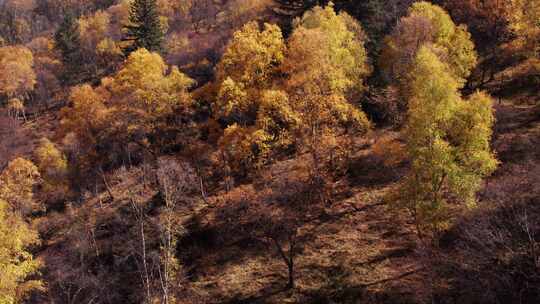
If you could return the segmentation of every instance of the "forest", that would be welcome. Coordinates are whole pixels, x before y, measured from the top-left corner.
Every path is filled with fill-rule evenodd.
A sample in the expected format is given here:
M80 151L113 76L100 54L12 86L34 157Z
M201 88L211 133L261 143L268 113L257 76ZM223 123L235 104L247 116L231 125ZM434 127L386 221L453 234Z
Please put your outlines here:
M540 0L0 0L0 304L211 304L284 303L441 304L540 303Z

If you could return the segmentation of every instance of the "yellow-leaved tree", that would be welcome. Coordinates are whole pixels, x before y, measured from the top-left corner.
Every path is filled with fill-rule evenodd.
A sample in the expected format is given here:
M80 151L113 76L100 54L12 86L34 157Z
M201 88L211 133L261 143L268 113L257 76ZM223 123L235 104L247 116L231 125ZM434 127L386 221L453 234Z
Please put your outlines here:
M23 214L27 214L33 211L41 209L35 202L33 193L34 187L39 181L40 175L37 167L30 161L23 158L16 158L8 163L8 165L0 175L0 198L7 202L12 209L22 213Z
M39 240L36 232L31 229L22 217L37 208L33 195L33 189L39 178L39 173L34 163L22 158L16 158L10 162L0 175L0 303L11 304L19 303L30 291L42 287L41 282L27 279L29 275L36 273L40 265L27 250L29 246L37 244Z
M65 146L68 147L70 159L75 162L79 170L84 171L93 169L93 163L99 156L97 148L102 133L107 123L110 111L105 104L107 94L93 88L89 85L85 84L80 86L73 87L69 98L71 105L61 110L61 135L65 137Z
M128 135L133 135L138 132L145 134L155 131L159 119L171 114L175 111L188 111L192 101L188 90L195 82L180 71L176 66L168 67L158 53L149 52L145 49L138 49L129 56L121 70L111 79L102 81L102 87L109 91L110 95L109 103L115 120Z
M331 4L325 8L317 6L294 23L294 30L286 46L279 27L266 24L262 30L254 21L246 25L235 34L217 68L217 79L219 87L213 109L214 117L227 127L219 144L232 170L245 171L255 165L263 164L275 153L291 151L298 147L298 138L302 138L310 152L323 141L338 149L335 136L342 130L368 131L370 123L364 113L350 101L359 96L364 90L363 80L370 72L364 45L365 36L358 22L345 13L337 14ZM286 80L282 81L284 73Z
M43 180L42 187L43 185L43 192L51 195L53 199L61 199L65 197L69 191L68 175L68 169L66 157L64 155L56 146L53 142L46 138L42 138L40 141L38 146L34 152L34 158L38 169Z
M36 82L36 75L33 69L34 60L31 50L22 46L6 46L0 48L0 76L0 94L9 97L27 97L28 93L33 90Z
M517 37L516 41L518 45L522 47L528 57L534 58L538 58L540 50L540 0L509 0L506 18L508 20L510 29Z
M74 146L82 150L78 155L80 160L95 160L99 158L105 162L116 162L120 159L125 160L130 159L133 145L147 149L151 147L162 148L157 142L164 137L156 135L160 132L165 133L169 130L176 128L184 120L189 120L188 116L191 112L192 99L188 90L194 81L184 74L175 66L170 67L166 65L160 55L141 48L131 54L117 73L111 77L103 78L100 85L94 88L89 85L84 85L73 88L70 97L72 105L63 109L62 121L63 129L66 135L70 133L74 134L77 142ZM92 167L92 161L85 161L84 167Z
M38 236L21 217L17 212L13 212L8 204L4 199L0 198L0 304L13 304L20 303L31 290L42 289L42 282L35 280L27 280L29 276L36 273L40 265L39 261L34 259L28 249L29 246L36 245L39 241Z
M476 64L477 57L470 33L464 25L457 26L443 8L425 1L420 1L412 5L407 16L403 17L390 35L385 39L386 44L383 50L381 62L382 67L392 79L396 80L405 88L410 81L408 75L415 61L417 51L425 45L430 45L441 61L449 65L449 70L457 81L459 86L463 86L467 78Z
M294 29L289 41L289 48L282 69L288 76L285 85L292 106L302 117L300 132L305 148L313 155L314 164L324 163L324 159L335 159L340 158L347 153L346 149L351 146L345 143L340 144L335 140L341 131L354 131L361 134L366 132L370 128L370 124L365 114L359 108L350 102L364 91L363 79L370 73L370 69L364 44L365 36L359 23L345 13L337 14L331 4L323 8L318 6L305 13L303 17L294 21Z
M463 100L458 92L460 84L447 64L441 61L438 55L428 47L424 46L418 51L412 71L411 96L409 102L408 119L405 126L406 152L411 161L411 171L401 183L399 188L391 198L394 204L407 209L414 218L420 236L439 232L447 227L459 206L474 206L476 193L480 188L482 180L496 169L498 162L490 148L490 142L494 120L491 97L479 92L474 94L467 100Z
M260 87L268 87L271 83L273 77L284 58L285 44L280 28L277 25L265 24L262 30L256 22L250 22L243 26L239 31L235 32L232 39L228 44L225 52L217 67L217 79L222 82L225 78L229 77L236 82L241 82L247 87L257 86Z
M273 98L270 93L276 85L279 68L284 59L286 46L280 28L275 25L265 24L262 29L256 22L249 22L235 33L216 69L218 88L217 96L212 108L215 119L221 122L225 127L224 135L219 141L221 153L228 166L237 173L244 174L250 169L265 162L269 156L271 150L284 142L279 140L288 136L283 133L290 131L284 124L281 128L271 128L267 126L280 122L269 122L273 118L283 122L290 121L290 117L284 118L280 115L294 115L288 103L286 94L282 92L277 98ZM273 111L273 115L265 116L266 111Z

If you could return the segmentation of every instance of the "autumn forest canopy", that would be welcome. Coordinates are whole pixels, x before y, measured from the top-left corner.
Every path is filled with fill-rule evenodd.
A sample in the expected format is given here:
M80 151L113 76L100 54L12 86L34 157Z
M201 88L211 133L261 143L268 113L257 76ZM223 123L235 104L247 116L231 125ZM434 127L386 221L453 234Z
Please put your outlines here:
M0 304L37 303L147 304L202 303L540 303L540 0L333 0L0 0Z

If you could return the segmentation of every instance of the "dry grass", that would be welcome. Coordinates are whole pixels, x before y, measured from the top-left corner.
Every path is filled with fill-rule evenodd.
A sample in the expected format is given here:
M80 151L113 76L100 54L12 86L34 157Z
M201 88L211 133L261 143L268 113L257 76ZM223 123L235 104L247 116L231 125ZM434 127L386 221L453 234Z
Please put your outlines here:
M379 130L369 139L356 139L357 152L353 157L350 171L332 186L333 200L325 206L323 215L301 226L298 233L304 237L295 261L297 285L293 290L284 290L287 277L287 267L274 248L255 240L223 234L212 228L215 223L217 209L225 207L221 192L208 201L219 202L209 206L202 204L184 221L191 235L181 242L179 249L192 288L205 303L427 303L430 297L430 277L422 262L422 251L417 248L417 240L407 215L389 209L383 202L383 198L406 171L405 164L385 164L373 150L374 139L384 135L398 141L399 134ZM108 176L113 189L114 201L103 188L96 193L88 193L86 201L69 212L51 214L35 222L45 241L38 257L45 261L44 274L51 287L50 292L66 293L55 285L62 281L68 281L81 270L77 253L82 250L90 264L103 267L108 275L116 279L106 283L118 287L118 300L133 293L140 284L127 258L130 241L136 240L129 230L133 223L129 216L130 210L129 200L133 198L148 205L150 217L154 216L156 190L151 181L145 180L145 168L134 168L130 170L121 169ZM497 118L493 145L503 163L494 176L488 180L489 190L509 182L508 178L528 175L526 170L515 171L516 165L539 164L540 115L535 106L504 102L496 106ZM95 228L96 244L77 243L74 233L81 222ZM277 180L297 165L298 159L279 162L270 170ZM487 193L480 193L480 199L489 200Z

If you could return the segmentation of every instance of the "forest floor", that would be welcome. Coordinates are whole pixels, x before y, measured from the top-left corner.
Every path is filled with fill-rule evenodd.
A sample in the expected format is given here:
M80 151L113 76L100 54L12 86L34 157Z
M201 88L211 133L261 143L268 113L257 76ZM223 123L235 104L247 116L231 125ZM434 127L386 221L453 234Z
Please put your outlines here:
M325 209L326 215L298 229L309 236L301 243L296 259L296 288L286 290L287 267L275 250L257 243L236 242L224 247L213 247L211 243L200 242L197 259L186 264L194 287L210 303L423 303L429 298L429 274L421 263L417 239L409 218L405 213L397 212L384 203L383 198L406 172L404 167L383 168L372 161L372 140L365 143L355 156L349 174L336 182L336 198ZM504 100L495 105L497 122L494 129L493 146L501 163L499 168L486 182L487 188L479 192L480 204L489 202L482 201L487 191L503 183L510 177L519 179L540 168L540 110L538 106ZM120 220L120 215L130 208L127 192L140 190L140 199L151 201L156 193L144 191L139 177L130 179L131 184L112 180L115 201L110 202L107 193L89 194L87 202L81 205L98 229L95 236L102 255L109 250L115 255L123 254L122 250L108 248L130 235L120 225L134 225ZM45 262L44 274L56 281L62 276L67 279L79 257L66 257L64 253L72 242L73 218L64 218L65 213L48 213L46 228L41 227L43 246L37 257ZM54 124L55 116L51 114L22 124L14 133L34 134L26 144L19 142L21 154L27 154L36 139L40 125L46 123ZM377 129L373 136L378 136L389 131ZM130 280L135 285L139 281L135 278Z
M422 265L416 235L407 215L392 210L381 200L403 174L404 168L384 168L373 162L370 156L372 147L367 146L357 154L351 174L343 180L337 181L344 193L337 194L340 199L326 209L328 216L319 221L310 223L301 229L311 234L309 241L304 242L296 259L297 283L295 290L284 290L288 270L276 251L272 253L271 248L246 248L245 243L224 248L208 248L208 252L197 262L198 274L196 281L213 299L227 299L228 303L424 303L429 297L429 274ZM540 166L540 107L526 104L515 104L507 99L495 105L497 122L494 129L493 146L501 163L499 168L485 183L491 188L501 186L510 178L526 178L529 172ZM487 188L479 193L480 204L489 204L489 201L481 201Z

